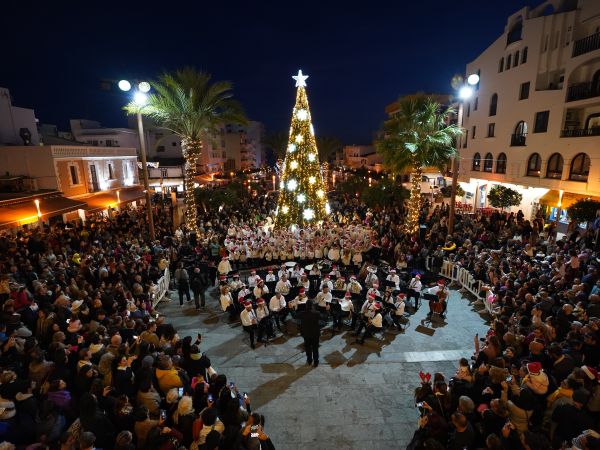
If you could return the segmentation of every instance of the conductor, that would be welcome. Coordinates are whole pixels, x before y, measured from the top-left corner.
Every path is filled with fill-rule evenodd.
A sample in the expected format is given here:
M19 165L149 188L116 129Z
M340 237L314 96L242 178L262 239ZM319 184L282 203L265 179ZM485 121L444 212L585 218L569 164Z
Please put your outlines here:
M314 310L313 301L309 300L306 303L306 309L298 313L298 317L300 320L300 332L303 337L307 360L307 364L310 365L314 363L314 367L319 366L319 356L318 349L319 345L320 329L319 323L320 313Z

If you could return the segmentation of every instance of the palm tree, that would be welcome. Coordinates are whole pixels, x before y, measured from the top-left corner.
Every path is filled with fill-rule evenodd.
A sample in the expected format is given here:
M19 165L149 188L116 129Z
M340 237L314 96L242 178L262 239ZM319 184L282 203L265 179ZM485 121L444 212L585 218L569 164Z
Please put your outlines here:
M181 138L181 143L185 165L184 183L186 207L185 222L187 229L198 232L196 198L194 192L194 183L197 161L202 151L203 141L211 139L224 123L245 123L246 119L240 104L232 98L232 84L227 81L211 81L211 75L192 68L185 68L172 73L165 73L152 83L153 93L149 95L147 104L141 113L154 119L158 124Z
M275 161L285 158L288 141L288 133L280 131L268 134L265 138L264 142L266 146L272 153Z
M328 162L331 156L335 154L342 149L343 145L341 141L337 138L332 136L325 136L317 138L317 145L320 162Z
M405 231L411 234L417 232L420 209L422 171L424 167L437 167L442 168L456 152L455 145L455 140L462 134L462 130L454 124L449 124L450 118L455 112L451 107L443 107L433 99L423 94L419 94L412 96L399 98L399 109L383 126L382 138L376 142L377 151L383 154L385 164L394 174L408 168L411 170L411 188L408 215L405 224Z

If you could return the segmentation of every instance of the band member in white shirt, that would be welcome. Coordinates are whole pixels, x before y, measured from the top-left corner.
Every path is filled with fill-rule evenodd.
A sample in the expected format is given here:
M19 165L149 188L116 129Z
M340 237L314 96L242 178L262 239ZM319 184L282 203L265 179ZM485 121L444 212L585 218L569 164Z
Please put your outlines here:
M360 336L360 332L362 331L362 328L366 326L365 331L363 335L359 340L359 344L364 344L365 339L371 336L375 333L381 330L383 323L383 318L381 312L381 304L378 302L374 302L373 307L373 317L369 318L367 322L362 322L357 332L357 336Z
M399 287L400 282L400 278L397 274L395 269L391 269L389 272L388 277L387 275L386 280L391 282L394 283L394 288L395 290L399 290L400 286Z
M310 281L305 273L303 273L298 283L298 287L306 289L305 290L305 291L309 291L310 287Z
M261 279L257 281L257 286L254 288L253 293L254 297L258 299L259 298L266 296L269 292L269 291L268 287L263 283L265 282Z
M346 283L345 277L341 276L336 279L336 280L334 284L334 290L339 291L347 291L350 285Z
M248 285L250 289L254 289L255 286L256 288L257 280L261 278L257 276L256 271L257 270L252 269L251 272L250 276L248 278Z
M237 291L241 288L243 284L240 279L239 276L239 274L235 273L232 280L229 284L230 290L233 291Z
M325 313L328 309L329 303L331 303L332 297L328 284L324 284L320 292L316 295L317 308L321 313Z
M404 314L405 310L405 303L404 298L405 300L406 295L400 292L396 297L394 304L395 310L391 312L391 317L394 323L401 332L403 329L401 324L401 320Z
M249 300L244 303L245 308L240 315L241 322L244 330L249 334L251 347L253 350L255 347L254 339L255 337L255 332L257 328L257 323L258 323L256 315L252 308L252 304Z
M367 294L367 298L372 294L376 295L374 296L377 297L381 297L382 295L378 288L379 288L379 284L377 283L373 283L371 288L368 289Z
M267 274L265 278L265 282L274 282L278 280L274 274L272 269L269 269Z
M320 284L319 289L322 290L323 288L323 286L327 285L329 289L329 291L333 290L333 284L330 279L329 275L326 275L323 280Z
M219 275L223 275L227 276L232 270L231 263L230 265L229 259L227 256L223 256L217 267L217 272L218 270Z
M362 287L360 283L357 279L353 274L350 278L350 282L348 288L349 291L353 294L360 294L362 291Z
M269 308L272 313L278 329L281 331L281 323L285 323L285 318L287 315L287 306L285 298L280 291L276 291L275 295L271 298L269 304Z
M365 285L367 288L372 287L373 282L374 283L378 283L378 278L376 274L377 270L378 269L374 266L369 266L367 269L368 273L365 279Z
M220 304L223 311L227 311L229 313L229 317L230 321L234 321L236 312L232 297L229 291L229 286L221 286Z
M300 288L299 291L298 296L294 298L291 302L288 303L289 308L292 310L292 315L295 316L295 311L300 311L305 309L306 302L308 301L308 297L307 296L304 288Z
M332 265L331 272L330 270L329 276L332 277L336 277L336 279L340 277L341 276L341 272L339 270L337 265Z
M258 342L263 342L263 335L266 334L268 338L274 338L273 326L269 310L263 298L258 298L257 303L256 313L258 324Z
M279 292L284 295L288 295L290 291L291 287L291 283L290 282L287 278L287 274L286 276L285 272L277 283L275 288L275 292Z
M286 277L290 274L289 273L286 266L285 265L281 265L280 270L279 268L278 273L277 275L280 281L285 275Z
M237 297L238 301L242 300L242 299L251 295L252 293L248 287L244 284L242 284L242 288L241 289L238 293Z
M422 289L421 276L420 274L416 274L411 280L409 284L408 289L406 301L409 302L411 298L415 298L415 304L414 308L416 312L418 309L420 294Z

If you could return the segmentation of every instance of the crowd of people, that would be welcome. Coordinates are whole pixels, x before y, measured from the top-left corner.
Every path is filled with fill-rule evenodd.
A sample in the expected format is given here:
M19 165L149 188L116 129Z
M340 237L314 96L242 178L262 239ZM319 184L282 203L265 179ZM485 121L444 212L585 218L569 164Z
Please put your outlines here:
M574 230L557 239L556 228L546 223L540 214L531 222L520 214L507 214L496 212L490 217L467 215L460 217L453 235L447 237L443 217L430 216L427 220L429 237L438 241L427 250L428 256L445 258L451 263L467 269L482 283L482 293L494 313L486 336L474 336L474 355L463 355L455 373L421 374L421 385L416 389L415 398L420 414L419 423L409 449L448 449L533 450L571 448L582 449L600 449L600 376L598 370L600 362L599 332L600 324L600 261L595 230Z
M156 239L150 242L142 208L126 208L76 224L58 224L0 235L0 439L2 448L85 450L97 448L121 450L146 449L233 449L274 448L264 430L265 418L251 409L250 397L212 367L209 356L202 352L202 335L179 336L169 318L155 312L153 301L157 283L167 267L175 272L178 264L198 243L172 230L169 214L158 205L154 210Z

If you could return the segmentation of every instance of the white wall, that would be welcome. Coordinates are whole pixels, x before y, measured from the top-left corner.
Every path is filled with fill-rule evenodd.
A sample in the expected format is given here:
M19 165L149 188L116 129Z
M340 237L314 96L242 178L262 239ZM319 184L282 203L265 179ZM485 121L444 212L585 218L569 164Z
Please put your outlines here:
M39 145L39 138L37 130L37 124L34 110L30 109L13 106L11 100L10 93L8 89L0 87L0 145L23 145L23 141L20 135L20 129L25 128L29 129L31 136L31 141L32 145Z

